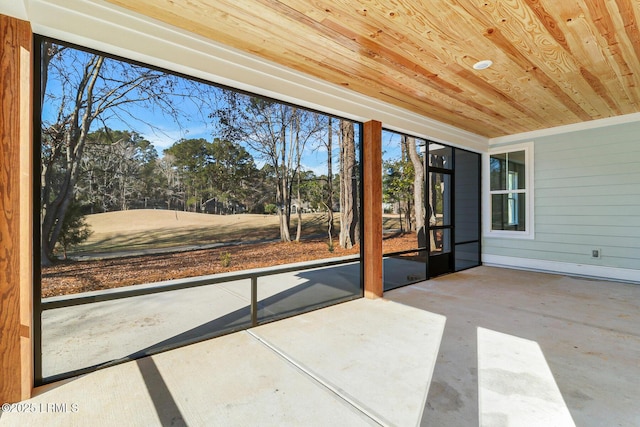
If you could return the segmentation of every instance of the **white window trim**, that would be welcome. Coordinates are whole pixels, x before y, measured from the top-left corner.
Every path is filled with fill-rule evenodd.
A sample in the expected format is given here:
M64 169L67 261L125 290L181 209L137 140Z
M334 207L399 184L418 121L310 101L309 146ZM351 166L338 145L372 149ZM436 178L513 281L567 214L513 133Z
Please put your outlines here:
M523 143L499 147L489 149L488 153L483 155L483 207L482 211L483 215L483 236L487 238L502 238L535 239L534 222L534 152L534 141ZM491 230L491 202L490 179L490 155L497 154L514 152L517 151L525 151L525 164L526 168L525 177L525 190L521 192L526 194L526 212L525 231L499 230Z

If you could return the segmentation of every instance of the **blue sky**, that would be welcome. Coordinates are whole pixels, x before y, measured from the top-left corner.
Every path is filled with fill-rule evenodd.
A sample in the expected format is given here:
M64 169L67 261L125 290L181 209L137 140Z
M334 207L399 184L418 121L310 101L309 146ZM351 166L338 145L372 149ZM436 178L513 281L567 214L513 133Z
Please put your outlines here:
M153 144L159 155L163 156L163 151L181 139L202 138L210 141L217 136L214 120L208 116L222 101L214 95L221 90L215 89L201 92L211 94L205 103L195 98L176 96L170 98L182 113L178 121L166 115L158 108L145 108L136 104L127 104L126 112L110 111L102 120L93 122L92 131L106 126L116 130L129 130L136 131ZM326 153L322 144L308 143L303 154L302 163L304 169L312 171L318 175L326 174ZM399 134L383 132L383 150L384 160L399 156ZM67 52L77 56L80 60L74 65L72 59L65 59L64 67L73 80L81 73L72 70L91 54L69 48ZM47 85L47 93L61 94L62 82L51 71ZM45 100L42 115L44 121L54 121L57 111L56 104ZM334 174L338 169L338 136L334 133ZM176 93L188 93L193 87L179 81L176 87ZM266 162L256 153L252 151L246 144L242 144L252 155L259 168ZM213 88L203 83L195 83L197 91L203 88ZM203 104L211 104L203 108Z

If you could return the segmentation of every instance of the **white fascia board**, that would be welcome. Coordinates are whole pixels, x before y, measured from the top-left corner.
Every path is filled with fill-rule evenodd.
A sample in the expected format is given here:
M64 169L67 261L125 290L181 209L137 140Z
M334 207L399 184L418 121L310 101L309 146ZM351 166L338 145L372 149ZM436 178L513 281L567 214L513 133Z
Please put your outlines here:
M634 113L612 117L555 127L538 130L489 139L489 145L491 147L544 137L585 130L601 128L603 127L640 121L640 113Z
M26 6L25 2L22 0L0 0L0 14L23 20L28 21L29 17Z
M358 121L379 120L386 128L480 152L487 152L488 138L457 128L363 95L342 87L248 54L101 1L75 0L28 0L29 18L35 33L73 43L224 85Z

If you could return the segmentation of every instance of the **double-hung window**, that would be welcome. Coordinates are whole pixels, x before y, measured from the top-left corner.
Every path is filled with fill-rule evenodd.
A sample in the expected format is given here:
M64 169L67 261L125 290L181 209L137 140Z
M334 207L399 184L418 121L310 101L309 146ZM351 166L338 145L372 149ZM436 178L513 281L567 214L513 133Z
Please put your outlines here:
M533 142L505 148L491 150L488 157L489 161L488 168L489 183L488 194L489 215L485 215L485 235L500 237L512 237L533 238L533 182L532 178L533 160Z

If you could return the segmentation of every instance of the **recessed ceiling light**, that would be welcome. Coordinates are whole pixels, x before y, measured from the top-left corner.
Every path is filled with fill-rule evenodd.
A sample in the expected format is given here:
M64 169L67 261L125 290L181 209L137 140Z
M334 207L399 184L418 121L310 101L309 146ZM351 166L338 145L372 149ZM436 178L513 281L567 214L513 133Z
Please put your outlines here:
M494 63L490 60L483 60L474 64L473 67L476 70L483 70L488 68Z

